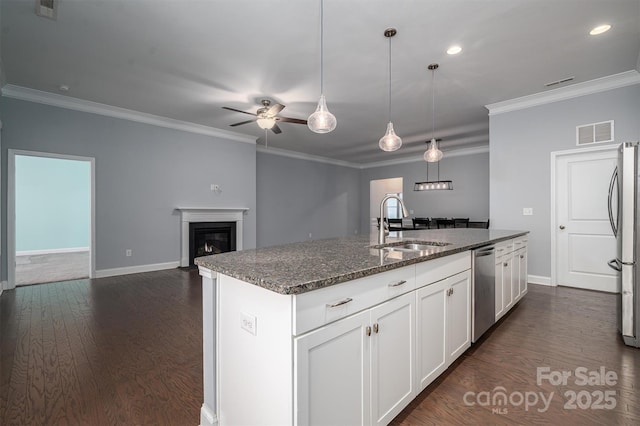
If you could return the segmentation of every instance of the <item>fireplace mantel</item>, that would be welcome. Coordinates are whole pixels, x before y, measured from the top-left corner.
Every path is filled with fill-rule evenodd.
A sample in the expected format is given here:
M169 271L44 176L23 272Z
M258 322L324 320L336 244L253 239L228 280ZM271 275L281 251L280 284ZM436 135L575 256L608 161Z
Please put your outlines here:
M245 212L249 210L248 208L185 208L179 207L175 209L180 212L181 220L181 267L189 266L189 223L198 222L236 222L236 250L242 250L243 226L243 217Z

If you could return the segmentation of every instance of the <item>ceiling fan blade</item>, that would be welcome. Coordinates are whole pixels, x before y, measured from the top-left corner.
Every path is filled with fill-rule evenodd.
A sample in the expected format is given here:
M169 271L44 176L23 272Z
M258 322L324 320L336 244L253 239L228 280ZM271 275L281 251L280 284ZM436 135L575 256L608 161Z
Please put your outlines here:
M236 123L229 125L232 127L238 126L254 122L257 120L248 120L246 121Z
M291 123L300 124L307 124L307 120L294 118L286 117L275 117L277 121L287 122Z
M256 116L256 114L248 112L247 112L233 108L224 106L221 108L228 110L236 112L238 112L250 115Z
M272 106L267 110L266 115L269 116L274 116L276 115L284 109L286 107L283 105L278 103Z
M282 130L279 128L277 124L273 124L275 125L270 129L276 134L278 134L282 133Z

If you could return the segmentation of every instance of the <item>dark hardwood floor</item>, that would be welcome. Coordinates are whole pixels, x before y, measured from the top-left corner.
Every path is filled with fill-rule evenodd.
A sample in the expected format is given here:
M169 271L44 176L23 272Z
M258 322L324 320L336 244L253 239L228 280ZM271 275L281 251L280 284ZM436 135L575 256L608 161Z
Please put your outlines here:
M196 272L175 270L91 280L83 280L23 287L3 293L0 299L0 425L197 425L202 398L202 323L200 279ZM567 288L553 288L531 285L528 295L497 325L419 396L393 421L394 425L495 424L640 425L640 350L625 347L616 331L615 299L613 295ZM575 371L579 366L593 372L603 367L616 373L616 385L576 385ZM549 372L572 371L565 384L552 385L547 379L537 384L538 367L549 367ZM597 404L599 392L614 392L615 409L596 409L593 405L612 406L612 394ZM500 389L512 400L502 405L492 404L493 397ZM565 393L576 393L575 409L565 408ZM539 401L526 409L518 395L533 401L534 391ZM551 403L545 411L540 392Z
M201 285L197 272L165 271L91 280L83 280L19 287L14 291L5 291L0 299L0 425L198 425L202 400L202 326Z

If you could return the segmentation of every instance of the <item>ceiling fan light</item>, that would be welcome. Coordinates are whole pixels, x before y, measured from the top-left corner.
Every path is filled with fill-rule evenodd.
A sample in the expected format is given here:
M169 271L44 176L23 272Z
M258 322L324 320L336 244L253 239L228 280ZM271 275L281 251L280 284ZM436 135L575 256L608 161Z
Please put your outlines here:
M428 149L424 154L423 157L425 161L430 162L436 162L440 161L443 157L443 152L438 149L436 140L432 138Z
M259 117L256 121L258 125L261 129L272 129L276 122L275 118L271 117Z
M311 131L322 134L331 132L337 127L337 121L334 115L327 108L325 96L322 94L320 98L315 112L308 117L307 124Z
M379 146L381 150L388 152L396 151L401 147L402 143L402 139L395 134L392 121L387 124L387 129L385 134L379 141Z

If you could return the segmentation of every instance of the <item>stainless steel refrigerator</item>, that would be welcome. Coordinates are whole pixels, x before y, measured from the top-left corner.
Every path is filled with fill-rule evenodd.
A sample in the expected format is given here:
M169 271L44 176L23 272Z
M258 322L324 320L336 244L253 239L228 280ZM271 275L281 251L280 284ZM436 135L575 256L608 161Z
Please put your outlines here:
M626 345L640 347L640 278L637 271L637 260L640 244L638 237L639 225L637 213L640 198L638 180L640 178L638 165L640 160L639 142L630 142L619 145L618 165L612 176L609 191L609 216L613 232L617 240L617 257L608 262L610 267L620 272L618 287L619 291L617 307L618 313L618 328Z

